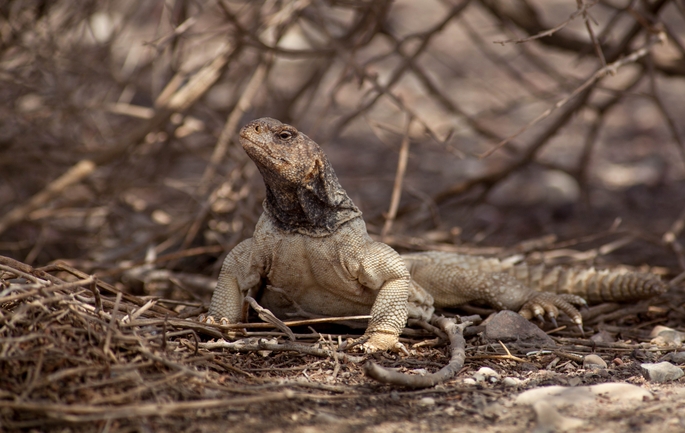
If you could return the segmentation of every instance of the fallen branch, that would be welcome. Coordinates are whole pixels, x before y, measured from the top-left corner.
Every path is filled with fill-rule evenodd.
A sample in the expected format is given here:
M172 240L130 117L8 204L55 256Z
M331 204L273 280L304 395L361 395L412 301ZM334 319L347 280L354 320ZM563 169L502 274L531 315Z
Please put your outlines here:
M358 363L362 362L364 358L334 351L297 343L274 343L264 339L260 339L255 342L253 338L248 340L240 340L233 342L222 340L215 342L200 343L198 347L209 350L221 348L241 352L252 352L264 350L275 351L293 351L308 355L326 358L332 358L347 362Z
M270 323L278 329L285 333L292 342L296 339L294 334L290 328L286 325L279 319L269 310L260 306L255 299L249 296L245 296L245 302L249 303L252 308L256 311L259 317L266 322Z
M423 376L417 375L409 375L381 367L370 361L364 365L364 372L367 376L376 380L382 383L413 388L426 388L435 386L452 378L462 368L465 361L465 341L463 337L463 330L472 323L466 322L457 325L453 319L443 317L437 318L435 315L430 322L440 328L449 337L451 358L448 364L437 372Z

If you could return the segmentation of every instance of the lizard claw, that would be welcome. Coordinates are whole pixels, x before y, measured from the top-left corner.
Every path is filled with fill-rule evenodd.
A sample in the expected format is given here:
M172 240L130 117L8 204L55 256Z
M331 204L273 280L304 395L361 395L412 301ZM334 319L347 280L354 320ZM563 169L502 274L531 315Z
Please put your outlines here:
M557 329L558 325L556 319L556 317L551 314L548 315L550 321L555 329L556 327Z
M519 311L522 316L530 320L534 317L539 317L545 312L556 328L556 318L561 310L577 325L582 326L582 318L579 311L571 304L580 305L586 305L585 300L580 297L575 295L563 294L559 295L546 292L535 292Z
M369 337L367 335L363 335L362 337L354 339L348 339L341 344L337 350L341 352L350 350L358 346L359 346L363 349L361 350L366 352L366 348L364 346Z
M216 321L213 316L201 314L198 318L198 321L202 323L213 325L220 325L224 326L230 324L229 320L225 317L221 318L218 323Z
M409 351L407 349L404 344L398 341L393 348L393 351L400 352L401 352L407 356L409 356L411 355Z
M216 323L213 316L210 315L200 314L198 318L198 320L200 323L211 324L216 324Z
M587 301L583 298L579 296L570 294L558 294L556 296L567 302L571 304L576 305L582 308L588 308L588 306Z

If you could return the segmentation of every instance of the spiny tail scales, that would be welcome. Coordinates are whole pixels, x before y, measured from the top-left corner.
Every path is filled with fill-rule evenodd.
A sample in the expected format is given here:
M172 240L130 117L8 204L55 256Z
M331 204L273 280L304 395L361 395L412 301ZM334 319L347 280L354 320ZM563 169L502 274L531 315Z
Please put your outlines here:
M652 273L636 272L621 268L611 269L579 268L558 266L550 267L543 265L531 265L521 262L519 257L514 257L502 260L478 256L436 252L426 252L405 255L409 257L416 255L429 255L438 260L449 260L449 265L485 273L494 272L507 273L523 284L535 290L560 294L568 294L580 296L591 303L632 301L649 298L664 293L669 286Z

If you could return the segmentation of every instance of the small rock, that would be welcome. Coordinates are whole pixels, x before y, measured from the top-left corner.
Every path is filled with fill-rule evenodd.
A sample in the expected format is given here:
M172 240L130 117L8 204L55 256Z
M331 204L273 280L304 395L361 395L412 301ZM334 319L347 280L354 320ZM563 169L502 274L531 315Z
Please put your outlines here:
M675 380L683 376L683 370L669 362L661 362L659 363L647 363L641 364L641 372L646 379L651 381L661 383Z
M487 367L482 367L476 372L482 374L487 377L492 377L499 378L500 376L496 371L491 368Z
M477 383L486 381L492 383L496 383L500 376L497 372L492 369L488 367L481 367L477 372L473 374L473 377Z
M505 387L512 387L517 386L521 384L521 380L517 378L511 377L505 377L502 382Z
M663 361L669 361L676 364L684 364L685 362L685 352L673 352L675 353L670 353L666 355L663 359Z
M583 368L607 368L607 364L602 358L595 354L589 354L584 357L583 364Z
M430 406L435 405L435 399L431 397L424 397L419 400L419 405L424 406Z
M463 384L468 385L475 385L477 383L475 379L471 378L467 378L463 379Z
M651 339L650 342L655 345L660 346L680 347L682 344L682 336L679 332L675 331L663 331L656 337Z
M672 328L660 325L658 325L654 327L650 333L650 338L652 338L656 337L661 333L665 331L676 331Z
M685 334L668 327L659 325L654 327L649 336L652 337L651 343L661 346L669 346L678 347L682 345L683 340L685 340Z
M491 316L484 322L485 328L485 338L494 342L500 341L505 342L512 342L527 343L539 346L556 346L556 343L543 331L540 328L513 311L505 310L497 313Z

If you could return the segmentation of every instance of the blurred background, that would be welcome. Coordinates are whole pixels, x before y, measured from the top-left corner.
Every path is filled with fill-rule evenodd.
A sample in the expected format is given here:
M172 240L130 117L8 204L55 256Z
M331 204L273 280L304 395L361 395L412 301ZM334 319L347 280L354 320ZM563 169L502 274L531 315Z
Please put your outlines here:
M260 176L237 142L237 131L249 120L268 115L295 126L322 145L347 192L364 213L370 233L402 251L431 249L496 254L524 253L533 261L603 263L623 263L672 277L685 269L681 245L685 208L685 3L681 0L510 1L486 0L378 0L208 1L0 0L0 253L38 267L59 259L136 292L149 293L172 286L210 288L224 254L252 233L265 195Z

